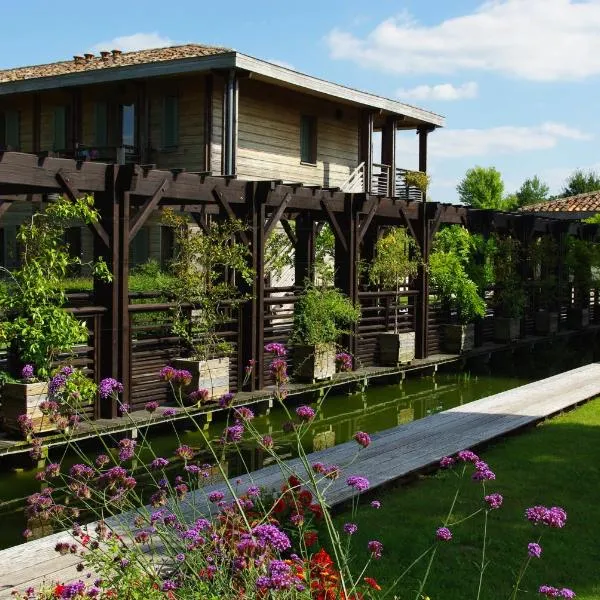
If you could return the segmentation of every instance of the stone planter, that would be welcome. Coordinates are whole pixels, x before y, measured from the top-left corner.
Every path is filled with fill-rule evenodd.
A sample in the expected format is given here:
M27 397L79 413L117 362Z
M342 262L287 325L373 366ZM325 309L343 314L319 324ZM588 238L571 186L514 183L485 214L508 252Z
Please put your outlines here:
M172 361L173 367L177 369L184 369L189 371L192 375L192 383L184 389L188 393L201 389L207 389L209 393L208 399L218 398L229 392L229 381L230 361L229 357L224 357L200 361L189 358L177 358Z
M454 324L443 324L444 338L443 346L445 351L454 354L460 354L473 349L475 345L475 325L471 323L469 324L460 325Z
M544 335L550 335L558 332L559 317L559 313L545 310L541 310L535 313L535 330L537 334Z
M48 390L46 382L38 382L34 383L6 383L2 390L2 412L4 416L5 423L5 427L8 431L21 433L21 429L18 423L18 416L25 414L33 421L33 433L37 434L49 431L55 430L55 425L48 415L44 415L39 407L40 404L48 399Z
M498 342L508 342L516 340L520 337L520 319L518 318L494 317L494 339Z
M567 325L569 329L580 329L585 328L589 326L589 308L572 308L567 310Z
M383 366L395 366L410 363L415 357L415 332L396 333L392 332L380 333L378 337L379 345L379 364Z
M320 380L331 379L336 371L336 351L334 346L317 346L295 345L293 354L294 360L294 376L301 381L310 381L312 382Z

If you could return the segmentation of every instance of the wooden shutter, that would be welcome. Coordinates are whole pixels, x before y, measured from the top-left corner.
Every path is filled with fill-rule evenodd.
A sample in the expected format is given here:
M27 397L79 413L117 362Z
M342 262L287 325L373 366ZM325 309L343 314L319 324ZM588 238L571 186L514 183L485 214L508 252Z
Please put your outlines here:
M98 102L95 104L94 123L94 135L95 133L94 142L97 147L106 147L108 144L108 108L106 102Z
M54 126L53 149L55 150L65 150L67 147L67 110L65 106L59 106L54 108Z
M10 110L5 113L5 146L11 150L15 151L20 149L20 116L18 111L14 110Z
M316 163L316 120L315 116L301 115L300 132L300 150L301 162L311 163L312 164Z
M168 96L164 98L163 112L162 145L163 148L172 148L178 146L179 122L179 105L178 96Z

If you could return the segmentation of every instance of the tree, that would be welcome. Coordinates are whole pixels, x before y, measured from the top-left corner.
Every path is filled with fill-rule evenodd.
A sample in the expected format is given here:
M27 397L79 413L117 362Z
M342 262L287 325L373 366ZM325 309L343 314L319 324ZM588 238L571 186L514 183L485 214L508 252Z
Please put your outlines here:
M549 192L549 187L536 176L526 179L523 183L520 189L516 192L517 202L517 206L525 206L542 202L548 200Z
M463 178L456 188L461 202L475 208L479 208L501 210L505 208L506 204L503 196L504 186L500 172L493 167L483 167L477 166L468 170Z
M565 185L561 194L561 197L567 197L579 194L596 191L600 190L600 174L599 174L592 170L586 172L580 169L576 169L566 180Z

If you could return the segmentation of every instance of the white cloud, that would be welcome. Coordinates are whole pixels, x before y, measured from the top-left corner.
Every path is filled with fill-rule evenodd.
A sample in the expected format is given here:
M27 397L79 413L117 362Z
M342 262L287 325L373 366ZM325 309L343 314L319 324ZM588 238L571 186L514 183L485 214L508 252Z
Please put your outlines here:
M441 129L429 136L429 156L434 157L450 158L481 157L490 155L507 154L555 148L562 139L581 141L589 141L593 137L579 130L560 123L547 122L536 126L503 126L484 129ZM401 138L397 141L401 152L408 152L407 140Z
M105 50L119 49L124 52L171 46L176 43L169 38L162 36L156 32L150 33L139 33L130 35L117 37L111 40L100 42L91 47L91 52L99 52Z
M452 73L460 71L494 71L530 80L547 81L580 79L600 74L600 0L488 0L472 13L448 19L432 26L420 24L405 13L384 21L363 38L339 29L330 32L326 40L333 58L351 60L363 66L401 74L412 73Z
M400 99L407 100L428 101L426 100L441 101L453 101L463 99L471 99L477 97L478 93L478 84L475 82L468 82L459 86L455 86L449 83L434 85L421 85L408 90L404 89L399 89L396 94Z
M278 66L293 70L296 70L295 66L287 62L281 60L273 59L268 59L267 62L274 64Z

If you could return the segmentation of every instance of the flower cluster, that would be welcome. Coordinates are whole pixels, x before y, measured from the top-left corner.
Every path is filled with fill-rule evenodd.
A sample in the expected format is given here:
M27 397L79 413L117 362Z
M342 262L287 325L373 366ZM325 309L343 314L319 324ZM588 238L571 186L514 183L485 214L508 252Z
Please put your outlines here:
M271 353L277 356L282 357L287 355L287 350L284 344L278 343L269 343L264 346L264 352Z
M164 366L159 372L159 376L161 380L166 382L170 382L174 385L179 386L186 386L190 384L192 380L192 375L188 370L182 369L176 369L171 366Z
M21 370L21 379L26 383L32 382L35 378L34 367L30 364L25 364Z
M109 377L101 380L99 387L99 394L100 398L105 399L109 397L123 392L123 385L115 379Z
M192 391L189 395L190 400L194 403L200 405L206 403L212 399L211 395L209 390L205 388L202 388L197 390Z
M366 433L361 431L359 431L354 435L354 439L361 447L365 448L369 446L371 442L371 438L370 438L369 434Z
M339 371L343 372L347 372L352 371L353 363L352 356L345 352L340 352L336 354L336 362Z
M568 588L558 588L551 586L543 585L538 588L538 593L543 595L549 598L564 598L568 599L575 598L576 594L572 590Z
M368 489L370 485L369 481L364 477L356 475L352 475L347 478L346 482L348 486L354 488L357 492L362 492Z
M537 505L526 510L525 515L530 522L536 525L541 524L553 528L563 528L566 523L567 515L564 509L557 507L548 508L543 506Z

